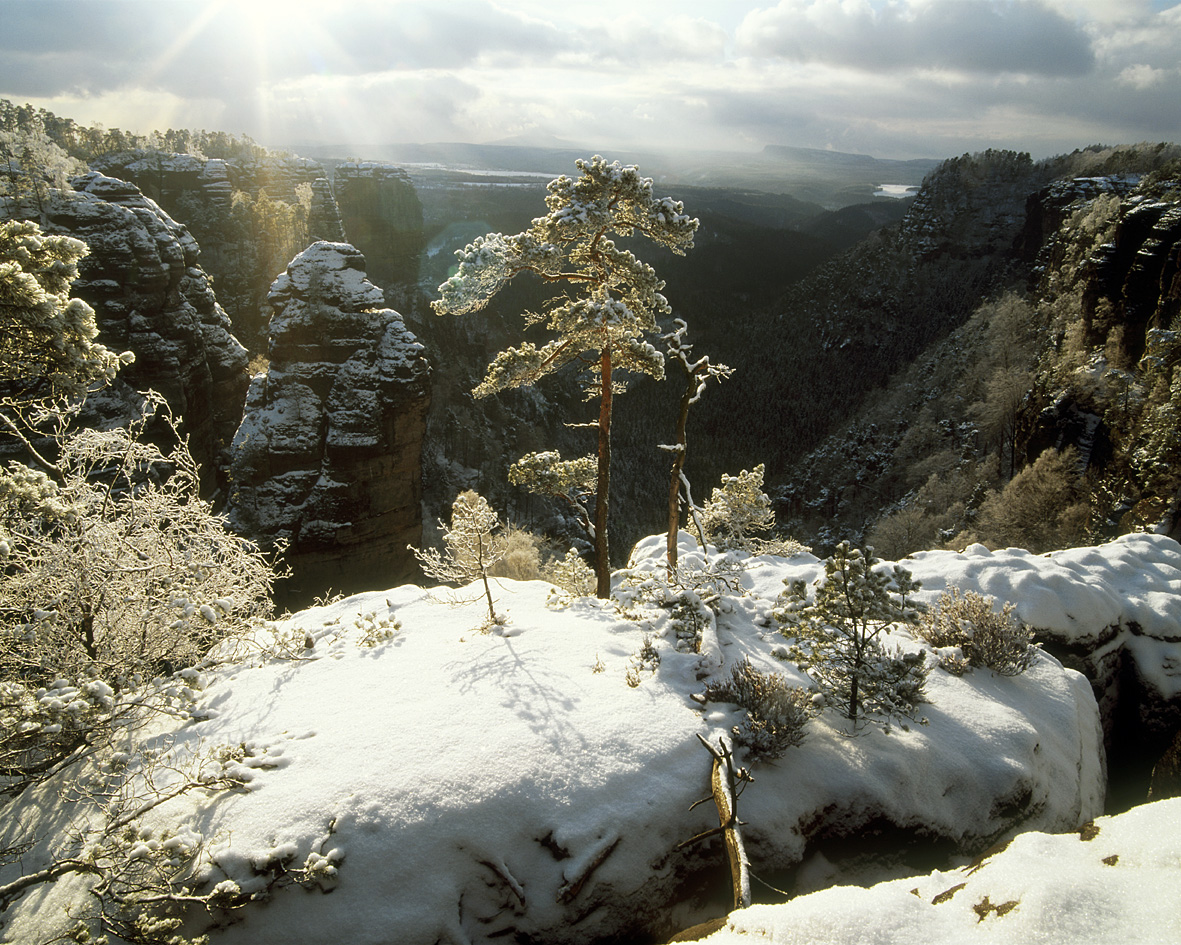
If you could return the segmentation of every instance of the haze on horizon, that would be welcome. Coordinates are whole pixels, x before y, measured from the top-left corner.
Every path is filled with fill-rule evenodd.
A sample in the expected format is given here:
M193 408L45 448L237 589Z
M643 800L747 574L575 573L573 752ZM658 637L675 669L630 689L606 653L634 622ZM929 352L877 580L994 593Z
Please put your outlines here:
M512 0L0 0L0 97L41 107L77 121L139 132L184 127L245 133L269 146L521 141L616 149L757 151L770 144L837 150L890 158L939 157L992 147L1031 151L1036 158L1094 144L1181 139L1181 0L649 0L600 0L592 5Z

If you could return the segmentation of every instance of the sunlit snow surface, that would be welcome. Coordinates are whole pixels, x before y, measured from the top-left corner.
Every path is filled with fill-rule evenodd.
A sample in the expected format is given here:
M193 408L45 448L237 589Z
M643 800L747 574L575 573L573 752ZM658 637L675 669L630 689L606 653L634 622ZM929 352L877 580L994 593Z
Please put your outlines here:
M675 851L676 845L717 822L712 805L689 806L708 794L708 757L695 736L717 739L741 718L734 706L693 702L707 671L723 672L743 657L806 684L806 678L772 655L784 642L769 614L785 577L816 580L823 563L805 556L748 560L747 595L726 601L699 654L678 652L666 612L650 608L627 620L608 603L585 599L561 610L546 606L549 584L501 581L493 589L508 625L494 634L479 633L484 603L446 604L448 593L403 586L303 612L263 633L292 640L292 658L275 658L243 644L204 674L199 720L160 731L160 744L179 749L245 744L254 755L249 791L217 798L183 797L151 813L157 828L187 824L206 840L208 885L229 877L250 889L253 861L281 849L300 863L313 851L342 857L332 893L290 888L244 910L242 922L214 934L212 943L413 943L510 941L587 942L633 926L690 925L706 916L682 894L684 877L723 856L717 846ZM833 709L811 723L805 741L774 764L756 764L740 808L755 873L804 866L814 889L833 881L807 837L859 830L873 820L963 850L980 850L1018 830L1057 832L1063 836L1026 835L972 876L953 871L870 889L831 889L781 907L758 907L733 918L745 941L870 942L911 941L1067 941L1181 941L1176 915L1163 916L1181 889L1176 806L1157 805L1105 822L1094 842L1081 843L1077 828L1101 813L1105 783L1098 713L1088 682L1043 652L1027 674L1009 679L979 669L959 678L934 670L919 718L865 727L852 737ZM1041 557L1012 552L930 553L907 562L935 595L942 581L995 593L1014 587L1034 613L1077 621L1080 635L1103 622L1153 617L1157 631L1181 638L1174 595L1181 589L1177 544L1157 536L1134 536L1106 546ZM34 943L62 933L66 908L87 903L84 878L68 877L28 894L6 915L0 941ZM0 827L0 846L40 826L62 837L57 784L25 794ZM663 536L640 543L633 564L655 572L662 566ZM635 670L636 656L647 634L662 657L657 670ZM985 897L1021 905L978 922L973 906ZM1047 934L1080 923L1094 935L1075 939ZM936 907L930 900L961 881L969 886ZM25 870L41 866L45 844L25 857ZM384 640L378 623L393 618L401 626ZM901 633L891 641L904 649L921 645ZM1104 931L1114 914L1121 938Z
M757 906L732 914L725 928L702 940L710 945L865 945L970 945L975 942L1014 945L1130 945L1137 942L1170 945L1181 941L1181 797L1138 807L1118 816L1097 818L1094 830L1056 835L1034 832L1019 835L1003 850L976 866L879 884L868 889L848 886L833 887L777 906Z

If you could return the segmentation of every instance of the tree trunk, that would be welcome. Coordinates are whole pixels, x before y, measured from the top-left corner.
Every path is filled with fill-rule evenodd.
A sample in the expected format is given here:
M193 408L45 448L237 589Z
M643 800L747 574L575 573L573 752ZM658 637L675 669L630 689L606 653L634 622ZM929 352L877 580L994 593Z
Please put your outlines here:
M687 418L693 395L697 387L695 374L689 372L685 391L681 400L676 427L675 445L668 497L667 563L670 574L676 569L678 562L679 509L679 501L681 489L680 477L685 462L687 447Z
M608 511L611 453L610 432L613 388L612 375L612 359L610 345L605 342L601 354L601 400L599 421L598 468L595 509L594 562L597 581L596 596L602 599L609 599L611 591L611 574L609 556L608 527Z

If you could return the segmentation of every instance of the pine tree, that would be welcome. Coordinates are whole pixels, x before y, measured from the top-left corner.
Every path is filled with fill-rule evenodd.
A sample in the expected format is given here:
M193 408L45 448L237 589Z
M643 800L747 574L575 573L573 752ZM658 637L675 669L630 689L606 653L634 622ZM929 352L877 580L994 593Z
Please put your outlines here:
M0 222L0 427L19 438L33 451L25 433L69 403L79 403L91 388L108 383L120 366L133 360L130 353L117 355L96 341L98 332L93 309L80 299L70 297L71 286L78 275L77 262L87 254L89 248L79 240L66 236L44 234L36 223L29 221Z
M482 580L489 611L490 624L498 621L488 579L489 569L504 556L509 546L503 534L494 534L501 526L498 515L484 498L472 489L458 495L452 507L451 526L439 523L443 536L444 550L432 549L424 551L408 546L427 575L445 583L465 585L478 579Z
M855 724L865 711L906 715L921 699L928 669L923 651L916 654L890 654L878 638L893 623L915 621L918 611L911 597L919 587L908 571L896 565L890 574L876 568L881 563L869 548L865 553L843 541L825 563L825 576L810 600L804 581L790 582L774 615L784 626L783 633L800 641L791 655L844 710L848 719Z
M533 383L570 365L581 369L588 398L599 400L594 517L585 516L583 522L593 543L598 597L610 596L608 509L611 456L611 423L613 396L624 389L617 372L624 371L663 378L664 358L644 337L657 330L657 318L672 311L661 291L664 285L653 269L611 238L641 235L679 254L692 247L698 221L686 215L680 201L654 196L652 179L641 177L637 169L595 156L589 161L578 160L579 178L560 177L548 184L547 215L535 219L529 229L511 236L492 232L458 252L458 272L440 286L441 298L432 304L438 314L476 312L516 276L526 272L566 290L551 301L542 313L525 312L527 326L543 324L554 336L540 347L528 341L498 354L474 393L478 397Z
M720 549L737 549L750 550L757 541L757 536L770 530L774 524L774 516L769 497L763 492L764 464L760 464L752 470L743 470L736 476L723 475L721 487L715 489L703 508L701 517L707 538Z

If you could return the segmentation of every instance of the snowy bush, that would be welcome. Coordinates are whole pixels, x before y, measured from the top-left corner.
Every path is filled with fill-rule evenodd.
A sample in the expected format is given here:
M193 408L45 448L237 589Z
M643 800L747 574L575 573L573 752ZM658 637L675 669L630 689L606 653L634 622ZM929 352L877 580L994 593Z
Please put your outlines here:
M0 529L8 547L5 570L0 576L0 647L7 677L25 681L101 677L119 688L135 677L151 678L195 664L215 642L268 612L273 569L252 543L234 535L199 495L198 468L182 438L167 454L142 440L143 427L162 402L152 395L140 419L124 428L79 431L60 439L54 477L14 462L0 472Z
M570 548L563 558L552 558L546 562L541 571L542 578L557 586L561 590L551 593L550 602L556 606L565 606L577 598L591 596L595 593L596 578L593 570L583 559L576 549Z
M919 587L908 571L896 565L890 574L876 568L880 563L869 548L865 553L843 541L825 563L825 575L811 598L803 581L792 581L779 598L775 614L785 635L798 639L788 656L812 676L833 704L842 707L848 719L855 724L864 713L908 716L923 699L928 669L924 653L888 652L879 637L892 623L914 623L919 611L911 596Z
M452 506L451 526L438 522L443 535L443 550L433 549L425 551L409 546L426 575L442 582L463 585L481 579L489 611L488 626L499 622L488 580L490 569L503 558L509 547L503 532L496 533L502 527L498 516L483 497L473 490L468 490L458 495Z
M723 475L721 487L714 489L710 498L702 508L700 518L707 540L723 550L729 549L754 550L752 546L760 536L770 530L774 523L774 514L770 506L770 499L763 491L764 465L760 464L751 471L743 470L736 476Z
M7 790L16 792L82 747L91 747L108 731L115 713L115 694L142 692L146 681L194 666L218 640L241 631L269 612L273 569L252 543L231 533L199 495L198 470L182 438L167 454L141 440L143 427L160 401L152 395L139 422L106 431L84 430L58 438L53 475L13 462L0 471L0 530L7 554L0 578L0 744ZM183 681L153 687L157 694L181 693L189 685ZM183 699L172 708L184 710Z
M641 647L633 657L625 676L628 685L633 688L637 688L642 682L642 673L655 674L661 663L661 657L653 642L652 637L645 634Z
M733 727L732 734L736 742L745 746L755 760L772 760L782 756L789 748L800 744L804 737L804 728L818 710L814 694L801 687L788 685L783 674L760 672L745 659L733 666L730 679L707 687L705 696L708 701L734 703L747 711L743 722Z
M1019 675L1031 666L1037 649L1031 642L1032 630L1015 615L1015 604L1005 603L998 611L996 599L970 591L964 592L954 586L941 596L935 607L919 619L917 634L938 650L949 650L940 656L942 665L958 675L969 665L988 668L1002 675Z

